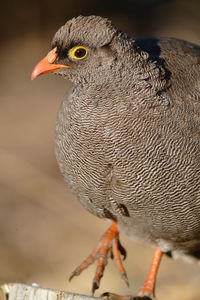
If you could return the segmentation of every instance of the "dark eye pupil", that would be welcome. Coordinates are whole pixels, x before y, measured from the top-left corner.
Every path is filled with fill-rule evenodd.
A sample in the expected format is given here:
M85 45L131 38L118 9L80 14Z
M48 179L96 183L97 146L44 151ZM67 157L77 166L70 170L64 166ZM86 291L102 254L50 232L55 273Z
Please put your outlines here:
M80 48L76 50L74 55L79 58L83 57L84 55L85 57L86 51L84 48Z

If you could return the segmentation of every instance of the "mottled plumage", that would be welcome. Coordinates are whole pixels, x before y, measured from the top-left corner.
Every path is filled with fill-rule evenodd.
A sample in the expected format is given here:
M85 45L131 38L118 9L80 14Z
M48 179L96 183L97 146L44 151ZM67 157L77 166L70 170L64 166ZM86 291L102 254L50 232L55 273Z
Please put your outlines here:
M85 208L98 217L111 219L117 221L119 229L131 237L156 245L164 252L175 254L188 254L196 257L200 256L200 48L188 42L167 38L132 39L114 27L109 20L97 16L84 17L80 16L69 21L58 31L53 39L51 49L57 47L57 63L67 65L70 69L61 69L55 72L69 79L74 83L62 102L57 120L55 141L56 145L56 156L62 174L67 184ZM69 49L77 44L88 48L88 56L81 60L71 60L68 55Z
M56 46L63 55L73 43L87 46L91 52L85 61L71 62L65 56L57 62L72 66L71 70L60 69L59 73L69 78L74 84L64 99L58 116L56 128L56 155L60 169L68 185L87 210L100 217L116 219L121 229L129 235L159 245L163 251L179 250L186 253L193 253L200 249L200 48L190 43L173 39L130 39L123 33L114 28L108 20L94 17L78 17L67 22L56 34L52 44L52 48Z

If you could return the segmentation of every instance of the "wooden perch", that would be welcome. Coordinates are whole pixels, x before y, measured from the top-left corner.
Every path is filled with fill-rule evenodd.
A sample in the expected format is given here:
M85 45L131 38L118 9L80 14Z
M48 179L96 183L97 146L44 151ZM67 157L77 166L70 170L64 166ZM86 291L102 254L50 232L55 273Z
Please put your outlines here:
M57 290L44 288L37 285L38 284L28 285L17 283L13 283L9 284L5 284L0 287L1 293L4 297L0 299L11 300L97 300L101 298L99 298L93 297L85 295L77 294L64 291Z

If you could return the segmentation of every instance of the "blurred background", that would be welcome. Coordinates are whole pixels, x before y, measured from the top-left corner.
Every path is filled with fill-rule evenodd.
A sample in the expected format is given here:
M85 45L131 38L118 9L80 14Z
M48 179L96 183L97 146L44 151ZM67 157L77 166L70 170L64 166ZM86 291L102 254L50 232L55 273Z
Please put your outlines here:
M44 57L49 49L49 44L56 30L73 16L95 14L109 17L121 29L133 36L165 36L176 37L200 44L200 0L125 0L121 1L97 0L56 0L15 0L1 2L0 21L0 59L1 63L0 74L0 235L0 283L11 282L37 283L45 287L62 289L74 292L90 294L95 265L91 266L79 277L74 278L72 282L68 283L68 277L75 267L89 254L109 224L105 220L100 220L86 212L66 188L60 175L56 163L54 153L54 129L56 116L62 99L69 85L67 81L52 75L43 76L33 82L30 81L30 74L35 64ZM185 263L180 260L174 261L164 256L159 272L157 288L158 299L183 300L200 300L200 266ZM152 248L147 245L141 245L122 236L121 239L128 252L128 256L124 264L127 271L130 283L130 288L126 288L110 259L99 289L95 295L108 291L124 294L136 292L142 285L148 272L153 252Z

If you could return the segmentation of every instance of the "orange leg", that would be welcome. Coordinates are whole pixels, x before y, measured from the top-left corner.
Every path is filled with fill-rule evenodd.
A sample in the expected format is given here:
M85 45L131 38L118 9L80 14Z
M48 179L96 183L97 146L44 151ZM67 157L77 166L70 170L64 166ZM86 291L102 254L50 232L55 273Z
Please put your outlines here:
M146 296L155 297L155 287L158 270L161 259L163 254L161 250L157 247L155 247L153 258L149 273L147 278L144 284L142 289L138 294L138 296Z
M99 241L96 247L93 251L74 271L69 278L70 281L74 276L77 276L86 268L92 263L96 260L97 260L97 266L95 274L93 281L92 290L92 294L94 294L95 290L99 288L100 281L103 275L104 270L107 263L107 259L110 253L122 277L128 285L128 280L123 266L121 261L120 254L124 255L125 258L126 254L125 250L121 245L119 241L119 234L118 229L117 222L113 222L111 226L107 230Z

